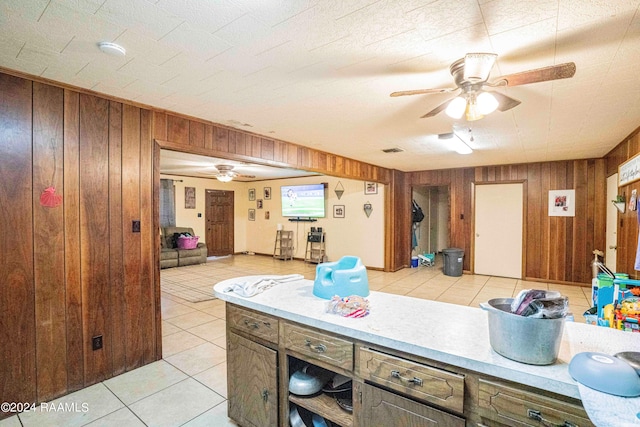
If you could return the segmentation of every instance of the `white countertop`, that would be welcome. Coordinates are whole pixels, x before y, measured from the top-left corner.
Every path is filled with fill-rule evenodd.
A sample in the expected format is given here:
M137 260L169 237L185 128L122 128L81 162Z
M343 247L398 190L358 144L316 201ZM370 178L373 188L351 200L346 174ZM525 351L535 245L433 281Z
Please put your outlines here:
M251 280L261 276L248 276L222 281L214 286L215 295L222 300L309 326L326 330L334 333L427 358L480 373L531 386L574 398L581 399L577 384L568 373L568 365L574 354L589 351L613 354L623 351L638 351L640 347L640 335L601 327L571 322L566 323L558 359L554 364L543 366L528 365L510 360L492 350L489 341L487 313L479 308L451 304L373 291L367 298L370 302L371 313L363 318L347 318L325 312L326 300L312 295L313 281L304 279L277 285L259 294L249 298L239 296L233 292L223 292L230 284Z

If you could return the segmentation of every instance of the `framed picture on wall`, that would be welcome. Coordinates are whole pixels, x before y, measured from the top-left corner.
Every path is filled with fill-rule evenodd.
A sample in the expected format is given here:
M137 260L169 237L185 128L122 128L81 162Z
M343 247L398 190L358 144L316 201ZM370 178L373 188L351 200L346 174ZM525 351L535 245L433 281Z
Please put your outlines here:
M248 220L251 221L255 221L255 209L248 209Z
M196 191L195 187L185 187L185 209L195 209L196 207Z
M375 182L365 182L364 187L364 194L377 194L378 190L378 184Z
M264 199L266 200L270 200L271 198L271 187L265 187L264 190Z
M257 209L263 209L263 201L262 199L258 199L257 202Z
M575 190L571 189L565 190L549 190L549 198L548 207L549 209L548 216L569 216L571 217L575 216Z
M256 200L255 188L250 188L248 191L248 195L249 201L252 201Z
M336 218L345 218L345 205L333 205L333 217Z

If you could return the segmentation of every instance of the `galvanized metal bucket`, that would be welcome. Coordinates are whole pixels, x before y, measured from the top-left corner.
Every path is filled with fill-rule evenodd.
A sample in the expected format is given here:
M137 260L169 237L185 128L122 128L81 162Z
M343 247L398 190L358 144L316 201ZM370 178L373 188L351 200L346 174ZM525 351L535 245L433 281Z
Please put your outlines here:
M502 356L523 363L535 365L547 365L552 364L556 361L560 347L565 322L565 318L548 319L525 317L511 313L510 308L513 298L496 298L480 304L480 307L488 312L488 323L490 343L493 349Z

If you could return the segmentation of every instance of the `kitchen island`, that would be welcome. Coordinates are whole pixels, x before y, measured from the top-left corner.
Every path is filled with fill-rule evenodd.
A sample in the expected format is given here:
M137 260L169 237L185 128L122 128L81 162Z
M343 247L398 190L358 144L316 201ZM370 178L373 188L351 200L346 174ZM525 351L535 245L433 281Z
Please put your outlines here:
M215 296L227 302L228 348L236 352L228 356L229 372L229 415L244 425L260 425L258 421L247 419L241 407L252 408L246 387L235 397L237 378L231 377L251 368L247 366L234 368L232 357L246 355L247 349L260 352L269 350L272 390L263 387L261 399L275 405L264 410L272 412L266 424L286 426L292 404L317 410L324 416L331 416L334 408L327 407L331 402L315 403L290 394L287 388L290 372L297 364L309 362L353 378L353 411L351 416L331 420L344 427L374 425L393 408L406 408L392 415L434 420L442 415L442 422L415 425L482 426L544 426L542 419L561 425L592 425L581 407L577 384L568 373L568 364L575 354L586 351L602 352L611 354L640 348L640 336L615 330L570 322L566 323L558 359L555 364L544 366L527 365L507 359L494 352L489 343L487 315L482 309L371 291L368 297L372 311L364 318L347 318L325 312L327 301L313 296L313 281L303 279L278 285L250 298L224 291L230 284L251 281L257 277L242 277L219 282L214 288ZM238 397L245 402L233 402Z

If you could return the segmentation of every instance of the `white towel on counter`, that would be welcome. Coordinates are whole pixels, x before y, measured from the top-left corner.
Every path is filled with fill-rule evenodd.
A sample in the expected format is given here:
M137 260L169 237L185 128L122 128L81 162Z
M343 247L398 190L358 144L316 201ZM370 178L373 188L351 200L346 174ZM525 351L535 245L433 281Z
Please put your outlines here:
M290 274L292 275L276 276L268 276L255 278L254 280L241 282L233 283L223 289L223 292L233 292L243 297L251 297L260 293L276 285L299 280L304 279L304 276L300 274Z

